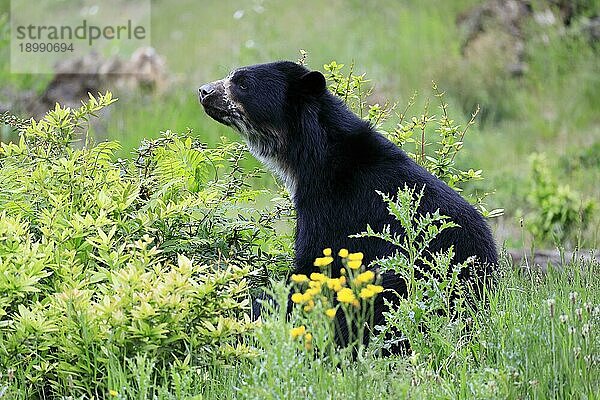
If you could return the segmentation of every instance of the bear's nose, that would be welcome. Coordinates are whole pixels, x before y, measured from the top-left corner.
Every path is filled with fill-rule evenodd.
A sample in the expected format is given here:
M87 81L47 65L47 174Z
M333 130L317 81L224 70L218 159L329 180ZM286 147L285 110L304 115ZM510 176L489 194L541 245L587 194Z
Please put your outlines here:
M199 93L200 101L202 101L208 96L215 91L215 86L211 83L209 83L202 86L198 89Z

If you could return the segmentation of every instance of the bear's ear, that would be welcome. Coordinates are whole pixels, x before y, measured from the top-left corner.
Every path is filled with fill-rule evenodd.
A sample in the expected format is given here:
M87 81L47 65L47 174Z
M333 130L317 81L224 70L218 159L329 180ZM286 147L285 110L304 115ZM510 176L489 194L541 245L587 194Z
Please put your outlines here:
M300 86L301 90L308 94L315 96L321 95L326 89L326 82L325 78L321 72L317 71L310 71L302 76L300 79Z

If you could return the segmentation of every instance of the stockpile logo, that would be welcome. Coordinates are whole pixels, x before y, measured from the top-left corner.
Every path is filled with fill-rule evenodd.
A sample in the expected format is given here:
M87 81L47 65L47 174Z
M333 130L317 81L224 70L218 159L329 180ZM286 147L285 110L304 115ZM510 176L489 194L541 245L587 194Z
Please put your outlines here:
M101 55L106 58L115 57L125 58L134 53L136 49L150 45L150 0L11 0L11 73L52 73L58 64L66 60L86 57L91 54ZM80 73L73 62L73 71L61 71L68 73Z

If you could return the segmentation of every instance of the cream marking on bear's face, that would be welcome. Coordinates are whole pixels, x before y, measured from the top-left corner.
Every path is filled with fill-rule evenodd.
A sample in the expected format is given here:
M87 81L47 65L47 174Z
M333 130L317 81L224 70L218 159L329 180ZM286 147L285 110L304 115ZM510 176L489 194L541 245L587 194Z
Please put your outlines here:
M233 77L238 70L234 70L226 77L222 81L223 89L223 99L227 106L228 115L224 119L234 127L244 138L251 154L282 180L289 193L293 197L296 191L296 180L285 164L281 162L278 156L282 152L284 144L283 141L284 133L278 132L267 126L256 127L249 119L242 104L236 101L231 91L231 81Z

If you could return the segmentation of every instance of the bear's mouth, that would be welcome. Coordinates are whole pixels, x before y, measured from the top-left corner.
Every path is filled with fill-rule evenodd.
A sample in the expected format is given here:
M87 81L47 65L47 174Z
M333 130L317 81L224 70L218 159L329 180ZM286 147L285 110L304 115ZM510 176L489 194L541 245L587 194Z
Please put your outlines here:
M218 122L227 126L231 126L230 115L224 110L218 107L208 104L202 104L206 114Z

